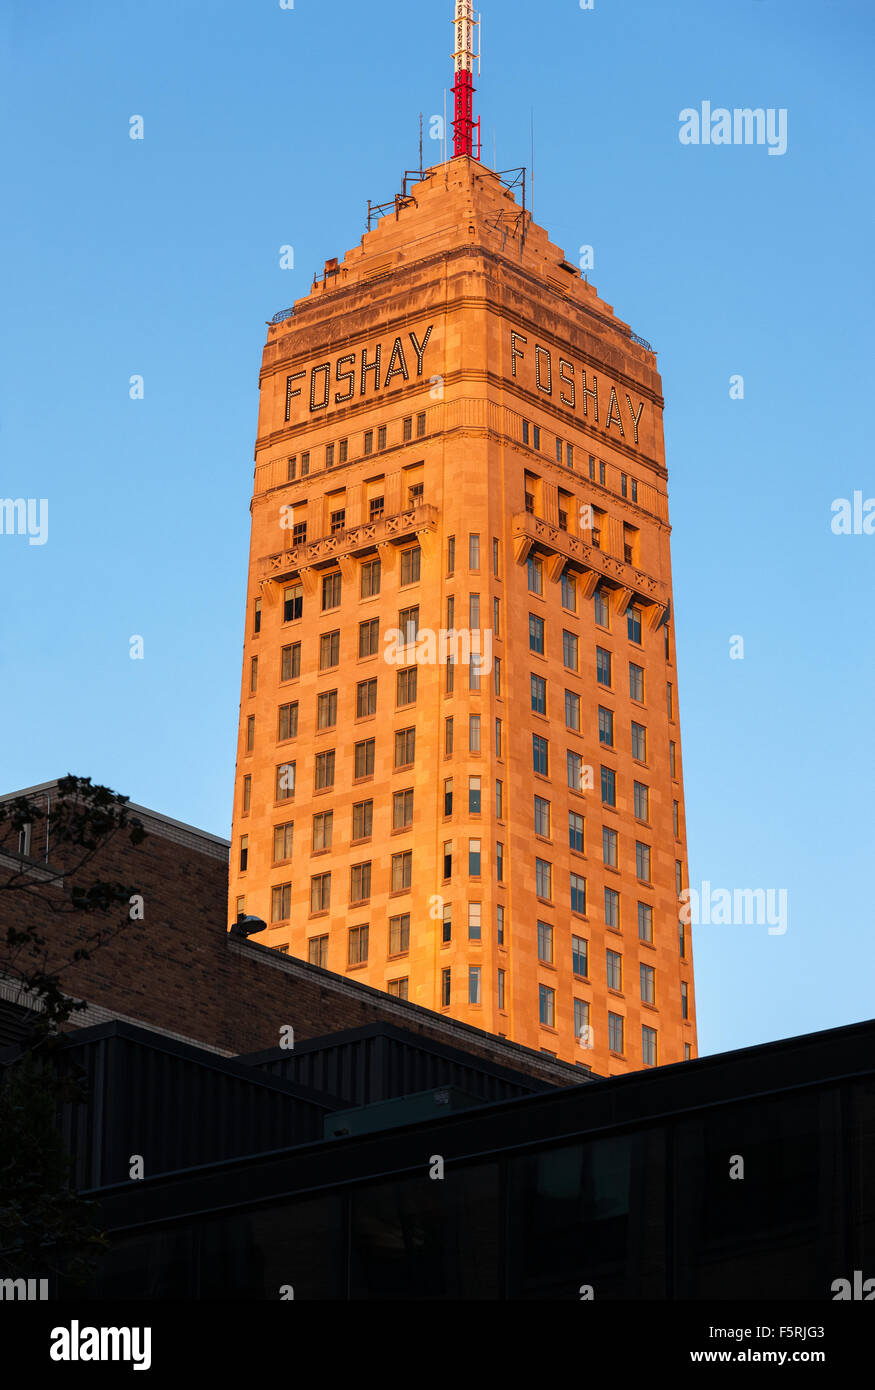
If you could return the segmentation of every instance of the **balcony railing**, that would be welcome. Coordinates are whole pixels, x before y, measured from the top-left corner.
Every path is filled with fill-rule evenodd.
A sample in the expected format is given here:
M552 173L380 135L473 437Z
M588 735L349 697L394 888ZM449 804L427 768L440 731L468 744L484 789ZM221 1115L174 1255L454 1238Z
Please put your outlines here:
M395 544L420 533L434 530L438 520L438 509L430 504L419 502L391 516L382 516L291 547L287 550L265 558L261 563L261 579L281 578L312 566L320 566L360 552L372 550L381 544Z
M642 602L667 607L668 593L666 585L635 567L629 561L609 554L579 535L574 535L551 523L526 511L513 516L513 536L518 558L523 558L534 543L549 554L561 557L583 570L588 570L618 587L629 589Z

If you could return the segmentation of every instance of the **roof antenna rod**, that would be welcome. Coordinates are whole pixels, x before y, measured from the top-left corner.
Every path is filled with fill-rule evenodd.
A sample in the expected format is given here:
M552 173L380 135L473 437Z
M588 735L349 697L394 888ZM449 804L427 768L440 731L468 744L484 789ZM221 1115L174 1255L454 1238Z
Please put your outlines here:
M473 73L475 56L478 62L478 76L480 71L480 55L474 53L474 29L479 26L479 19L475 21L472 0L455 0L455 15L454 19L455 47L453 55L455 70L455 83L452 89L455 101L454 136L454 158L462 156L474 157L479 161L481 157L481 124L479 117L475 123L473 116ZM477 152L474 156L474 134L475 128L477 133Z

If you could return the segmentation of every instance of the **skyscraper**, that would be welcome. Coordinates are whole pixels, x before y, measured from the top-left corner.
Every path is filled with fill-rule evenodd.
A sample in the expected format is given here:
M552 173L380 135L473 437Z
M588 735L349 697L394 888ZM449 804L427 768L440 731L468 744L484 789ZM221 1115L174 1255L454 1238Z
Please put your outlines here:
M344 258L328 260L308 295L270 327L262 364L232 850L231 910L264 918L263 943L604 1074L681 1060L696 1053L691 944L679 917L679 894L687 879L661 385L654 352L621 321L525 209L523 171L501 176L473 155L470 4L457 7L455 156L417 176Z

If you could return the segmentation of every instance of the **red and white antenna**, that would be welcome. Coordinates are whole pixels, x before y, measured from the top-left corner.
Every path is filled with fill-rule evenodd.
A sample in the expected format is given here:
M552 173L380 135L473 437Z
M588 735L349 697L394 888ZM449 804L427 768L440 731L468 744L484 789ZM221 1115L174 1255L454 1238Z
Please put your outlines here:
M480 119L473 120L473 73L475 58L478 64L478 76L480 69L480 55L474 53L474 31L480 20L475 20L472 0L455 0L455 15L454 19L455 47L453 55L455 68L455 84L452 90L455 98L454 141L454 157L474 155L474 131L477 131L477 160L481 157Z

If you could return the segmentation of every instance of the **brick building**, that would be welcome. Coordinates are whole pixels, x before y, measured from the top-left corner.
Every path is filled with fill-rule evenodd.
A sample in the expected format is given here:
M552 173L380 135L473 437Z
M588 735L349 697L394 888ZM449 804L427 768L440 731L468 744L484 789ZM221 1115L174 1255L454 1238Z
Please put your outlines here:
M661 383L653 351L622 322L523 208L508 180L466 154L426 171L343 259L330 259L308 295L269 329L262 364L231 864L230 911L264 919L263 943L525 1045L612 1074L696 1055L691 943L679 921L678 896L687 878Z

